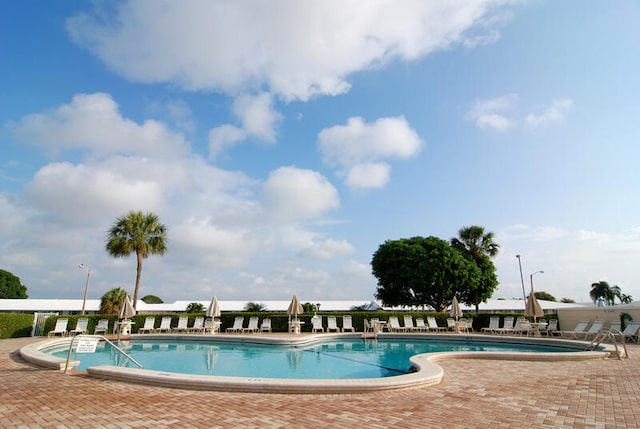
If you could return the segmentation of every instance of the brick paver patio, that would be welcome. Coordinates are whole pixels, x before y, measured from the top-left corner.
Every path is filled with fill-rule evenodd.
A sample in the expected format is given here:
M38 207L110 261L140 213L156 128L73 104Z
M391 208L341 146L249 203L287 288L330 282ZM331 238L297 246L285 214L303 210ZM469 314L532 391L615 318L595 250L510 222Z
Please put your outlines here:
M440 363L446 371L444 381L437 386L371 394L327 395L250 394L192 391L153 387L90 378L84 375L69 375L32 366L21 359L17 350L35 338L0 340L0 428L350 428L445 428L449 429L500 428L640 428L640 346L629 345L630 359L575 362L524 362L477 360L451 360Z

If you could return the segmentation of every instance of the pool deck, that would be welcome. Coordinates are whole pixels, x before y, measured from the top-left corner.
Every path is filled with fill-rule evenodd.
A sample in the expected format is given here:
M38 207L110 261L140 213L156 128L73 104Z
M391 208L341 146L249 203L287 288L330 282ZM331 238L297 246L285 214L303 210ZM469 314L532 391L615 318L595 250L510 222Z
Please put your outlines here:
M43 338L0 339L0 365L2 388L0 392L0 428L15 428L313 428L332 427L355 428L501 428L640 428L640 345L628 345L629 359L618 359L556 362L476 360L445 360L437 363L446 371L442 383L432 386L374 393L298 395L294 394L246 393L182 390L91 378L79 372L67 374L34 366L24 361L17 350Z

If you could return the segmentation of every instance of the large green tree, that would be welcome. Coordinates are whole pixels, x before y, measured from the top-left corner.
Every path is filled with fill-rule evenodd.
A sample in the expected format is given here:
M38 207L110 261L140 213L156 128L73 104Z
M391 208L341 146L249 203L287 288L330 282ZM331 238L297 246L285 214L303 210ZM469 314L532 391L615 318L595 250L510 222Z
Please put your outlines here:
M498 285L495 266L491 260L491 258L497 255L500 246L493 239L494 234L491 232L485 232L485 228L475 225L462 227L458 232L458 237L451 239L451 245L462 252L477 265L481 272L481 276L478 282L467 289L467 293L461 297L463 302L469 305L475 305L477 311L481 302L486 302L492 295Z
M373 275L378 279L376 297L386 305L392 306L401 305L429 306L438 311L444 311L451 303L454 296L463 296L466 290L480 281L481 273L477 266L446 241L436 237L415 237L407 239L389 240L382 244L374 254L371 262Z
M106 245L106 249L111 256L118 257L125 257L135 252L137 260L136 280L133 301L134 308L136 308L140 284L140 280L142 271L142 261L150 255L155 254L163 255L167 249L167 230L165 226L159 222L159 217L152 213L144 213L140 211L131 211L126 215L118 218L108 232Z
M27 287L22 284L19 277L15 275L10 272L0 269L0 299L24 299L28 298L27 291Z
M128 295L124 289L120 288L113 288L104 294L101 298L100 309L100 313L105 314L118 314L123 303L125 299Z

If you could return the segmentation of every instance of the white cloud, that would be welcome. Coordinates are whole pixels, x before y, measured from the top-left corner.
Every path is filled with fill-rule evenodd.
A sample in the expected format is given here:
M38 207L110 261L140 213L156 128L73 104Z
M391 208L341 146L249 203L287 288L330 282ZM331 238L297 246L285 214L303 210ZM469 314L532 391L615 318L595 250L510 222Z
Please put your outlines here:
M551 105L539 114L528 114L525 119L526 123L533 128L549 123L554 123L563 121L567 114L572 108L574 104L571 99L558 99L552 101Z
M482 101L477 101L471 110L467 114L467 118L474 121L479 128L484 129L489 128L501 132L507 131L516 125L515 119L509 117L515 106L518 100L518 95L514 93Z
M349 90L348 76L354 72L378 66L394 59L413 60L456 43L477 44L474 40L486 43L497 38L492 12L499 13L500 2L451 0L442 2L402 1L376 1L334 0L307 2L285 0L220 3L183 0L179 2L124 2L115 7L110 15L103 8L94 15L82 14L68 19L67 28L73 40L93 52L112 69L132 80L152 83L171 82L191 90L217 90L233 94L239 91L263 88L288 100L297 99L306 100L315 95L337 95Z
M405 159L416 155L421 149L423 142L413 128L408 124L404 116L393 118L380 118L372 123L365 123L363 119L359 117L349 118L346 125L340 125L323 129L318 136L320 150L326 162L339 166L346 171L347 185L355 187L380 187L386 184L390 175L390 168L387 164L376 161L391 158Z
M384 186L389 180L391 167L385 163L366 163L362 164L356 164L347 171L346 184L351 188L355 189L362 188L379 188Z
M310 247L301 252L302 256L320 259L330 259L337 255L346 254L354 252L354 246L346 240L340 240L328 239L323 241L315 243Z
M337 191L326 178L314 171L301 169L294 167L281 167L270 174L263 187L265 208L280 220L303 221L323 215L327 211L338 208L340 203Z
M225 124L209 130L209 143L210 157L213 158L220 152L225 149L233 146L246 138L252 137L272 143L276 141L276 126L282 118L281 114L274 110L272 96L267 93L262 93L254 96L248 95L239 96L234 102L232 108L233 113L241 123L241 127Z
M9 128L17 139L33 145L42 146L53 153L63 150L78 149L91 150L94 154L103 156L122 152L141 155L168 156L185 155L188 151L188 147L182 135L174 133L160 122L149 120L140 125L129 119L123 118L111 96L103 93L75 95L70 104L63 105L45 113L39 113L26 116L16 123L9 124Z

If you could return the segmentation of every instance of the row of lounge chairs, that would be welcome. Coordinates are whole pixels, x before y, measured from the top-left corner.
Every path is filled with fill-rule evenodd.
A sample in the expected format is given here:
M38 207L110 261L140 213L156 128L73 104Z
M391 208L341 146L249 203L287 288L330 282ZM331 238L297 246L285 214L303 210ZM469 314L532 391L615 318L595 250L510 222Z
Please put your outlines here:
M451 330L452 331L462 331L466 332L473 331L472 322L470 319L461 319L457 321L452 318L447 319L447 326L439 326L434 316L428 316L426 321L422 318L416 318L414 323L413 317L406 314L403 318L403 325L401 325L398 316L390 316L388 321L382 321L378 319L364 320L364 332L382 332L386 330L389 332L438 332Z
M511 316L504 317L503 326L500 328L500 317L496 316L492 316L490 319L489 326L481 328L481 332L490 334L517 335L523 335L542 334L553 335L557 332L558 320L556 319L552 319L548 322L540 323L533 323L524 317L518 317L517 319Z
M620 334L627 342L632 341L640 344L640 322L636 321L632 321L623 329L621 329L621 322L613 322L609 327L605 327L605 321L601 320L596 320L592 322L588 320L580 320L574 329L570 331L556 331L555 334L562 337L566 338L582 340L592 340L599 334L606 331L616 334Z
M48 337L60 336L64 337L70 335L86 334L88 330L88 326L89 318L79 318L74 329L67 330L68 324L68 318L60 318L56 320L56 324L52 331L48 331ZM93 332L96 334L100 333L102 329L101 323L104 322L105 324L109 323L107 319L101 319ZM102 332L106 334L106 326Z

